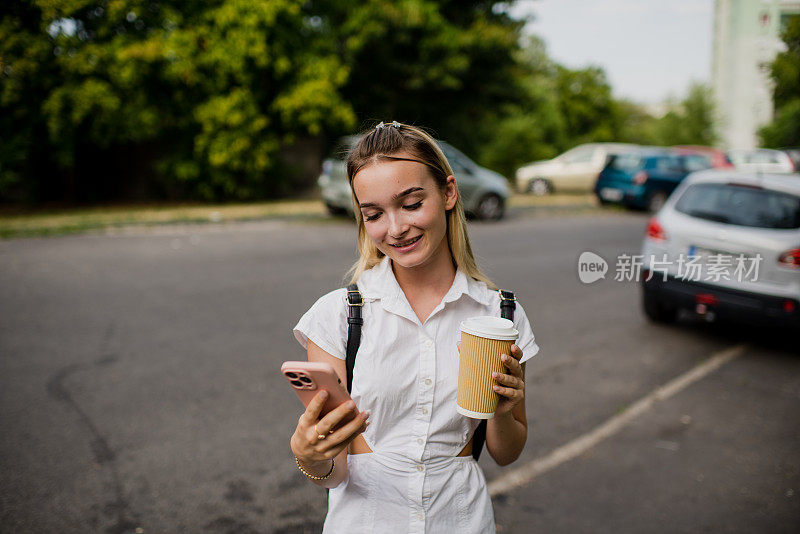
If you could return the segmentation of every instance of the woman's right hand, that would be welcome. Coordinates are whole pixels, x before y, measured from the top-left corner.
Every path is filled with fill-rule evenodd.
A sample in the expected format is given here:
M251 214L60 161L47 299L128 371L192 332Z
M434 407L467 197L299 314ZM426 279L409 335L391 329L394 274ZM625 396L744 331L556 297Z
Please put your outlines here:
M297 459L306 465L310 466L316 463L333 459L349 445L352 440L365 430L368 425L369 412L358 412L354 402L350 400L344 403L320 419L320 413L323 406L328 397L328 392L322 389L311 401L299 419L296 429L291 439L290 446ZM354 414L354 418L346 424L331 432L329 432L348 416ZM324 439L319 439L318 435L324 435Z

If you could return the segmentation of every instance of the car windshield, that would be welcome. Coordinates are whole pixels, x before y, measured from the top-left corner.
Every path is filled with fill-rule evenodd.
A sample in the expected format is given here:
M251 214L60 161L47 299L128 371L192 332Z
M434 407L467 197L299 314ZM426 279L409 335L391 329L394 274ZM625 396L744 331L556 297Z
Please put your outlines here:
M731 184L695 184L688 188L674 206L677 211L694 217L741 226L776 229L793 229L800 228L800 197L782 192L743 185Z

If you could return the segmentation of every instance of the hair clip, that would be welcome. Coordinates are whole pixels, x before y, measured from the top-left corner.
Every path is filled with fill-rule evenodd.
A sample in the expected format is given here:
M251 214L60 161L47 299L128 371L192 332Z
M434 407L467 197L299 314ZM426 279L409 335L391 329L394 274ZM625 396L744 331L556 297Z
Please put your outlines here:
M397 129L399 129L401 125L397 121L393 121L391 125Z
M384 122L382 121L374 127L376 128L374 129L379 130L383 130L385 126Z

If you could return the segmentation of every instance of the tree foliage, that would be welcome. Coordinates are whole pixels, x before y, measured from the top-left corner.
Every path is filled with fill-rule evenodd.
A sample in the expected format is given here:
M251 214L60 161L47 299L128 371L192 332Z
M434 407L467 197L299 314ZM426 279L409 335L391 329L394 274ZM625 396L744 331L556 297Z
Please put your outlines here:
M74 200L91 199L98 188L114 191L110 184L125 177L126 159L142 154L154 163L140 172L159 174L164 188L176 190L182 196L207 199L264 197L286 188L278 151L298 136L317 135L326 128L354 126L356 114L339 92L349 73L327 37L312 23L302 0L273 0L266 2L219 0L213 2L124 0L41 0L37 2L15 2L0 22L1 92L0 109L4 132L14 132L11 147L4 147L0 162L0 194L42 200L41 186L48 184L37 172L47 171L67 177L63 194L74 194ZM48 147L50 167L34 172L25 167L37 145ZM112 163L104 173L97 163Z
M702 84L695 83L691 85L685 98L677 104L673 104L668 111L655 125L655 144L670 145L678 145L683 144L712 146L718 139L714 128L714 105L710 89Z
M475 153L482 140L475 129L491 120L493 109L518 99L516 53L523 23L494 8L495 2L477 1L405 0L369 0L354 4L333 2L318 6L325 26L330 28L332 37L349 70L349 76L342 90L352 104L362 124L371 124L379 120L393 120L424 125L468 152Z
M535 160L550 158L577 144L592 141L606 141L615 139L619 130L611 88L602 70L595 67L573 70L557 64L548 57L543 41L532 37L524 48L518 52L517 86L519 90L519 97L511 105L504 106L489 126L490 134L479 154L481 162L510 177L519 165Z
M774 120L759 131L764 147L785 147L800 146L800 16L790 17L781 38L786 46L785 50L777 55L771 66L771 76L774 83L773 96L773 102L775 110Z
M479 0L366 0L354 4L328 0L207 0L20 0L0 6L0 200L89 202L112 199L157 198L224 200L263 198L286 193L298 186L282 154L296 141L312 139L334 142L338 136L383 119L425 125L481 162L510 176L519 165L535 159L548 158L579 143L604 140L681 139L675 142L707 142L704 95L691 93L676 116L657 122L632 103L615 100L604 72L597 67L572 70L551 61L542 42L534 37L521 46L523 21L510 17L507 3Z

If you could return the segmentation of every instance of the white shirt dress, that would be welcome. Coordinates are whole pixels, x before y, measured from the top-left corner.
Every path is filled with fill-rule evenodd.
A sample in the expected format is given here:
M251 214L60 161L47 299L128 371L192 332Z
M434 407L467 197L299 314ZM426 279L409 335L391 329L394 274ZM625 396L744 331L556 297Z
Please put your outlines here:
M381 263L361 275L358 285L364 299L362 337L354 369L351 395L359 410L371 412L370 425L363 435L373 453L348 455L348 472L344 481L329 492L329 508L322 533L494 533L495 529L492 506L483 472L472 456L457 456L469 441L480 420L463 417L455 410L459 357L460 322L466 318L482 315L500 316L499 294L458 270L451 288L424 323L420 323L396 280L388 256ZM332 356L345 360L346 354L347 324L346 288L341 288L324 295L301 317L293 332L304 349L309 339ZM524 362L539 351L523 307L517 303L514 321Z

